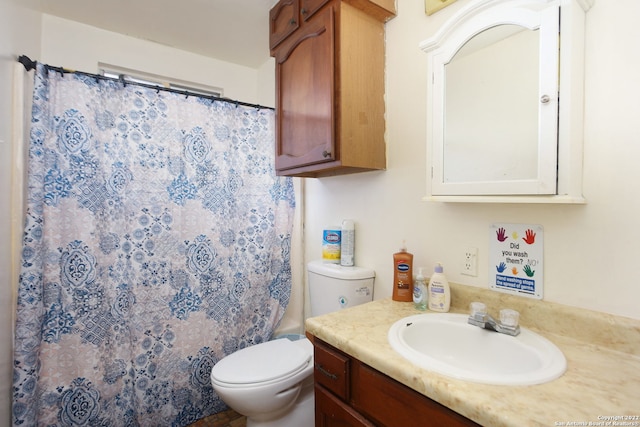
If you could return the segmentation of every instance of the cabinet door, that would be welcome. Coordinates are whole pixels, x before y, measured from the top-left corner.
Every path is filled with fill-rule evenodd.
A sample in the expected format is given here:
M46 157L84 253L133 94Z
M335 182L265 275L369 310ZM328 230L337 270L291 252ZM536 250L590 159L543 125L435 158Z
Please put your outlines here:
M275 53L276 67L276 112L277 116L276 139L276 167L277 171L313 164L336 160L334 145L335 126L334 107L334 31L335 25L333 7L326 7L317 13L278 47Z
M320 386L316 384L315 389L315 426L318 427L376 427L351 408Z
M305 21L309 19L314 14L325 4L330 0L301 0L301 4L300 13L302 17Z
M270 17L269 39L270 49L273 49L289 35L299 27L299 0L280 0L270 11Z

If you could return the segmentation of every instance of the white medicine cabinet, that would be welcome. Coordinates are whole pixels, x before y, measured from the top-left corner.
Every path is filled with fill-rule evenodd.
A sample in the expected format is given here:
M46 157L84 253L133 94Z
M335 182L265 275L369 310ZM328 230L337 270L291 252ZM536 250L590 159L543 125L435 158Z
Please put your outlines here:
M429 55L427 92L428 200L442 201L528 203L585 203L582 193L584 34L585 15L595 0L474 0L454 14L433 37L420 43L420 48Z

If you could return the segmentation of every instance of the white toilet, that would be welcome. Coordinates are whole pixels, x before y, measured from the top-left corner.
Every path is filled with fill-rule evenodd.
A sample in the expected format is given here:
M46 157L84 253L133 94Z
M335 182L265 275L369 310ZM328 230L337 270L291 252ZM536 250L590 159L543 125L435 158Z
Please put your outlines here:
M226 404L237 412L247 416L247 427L314 427L313 368L313 346L307 338L293 339L288 336L242 349L222 359L212 368L211 377L214 390ZM307 264L312 317L371 301L373 297L373 287L375 274L374 270L358 267L344 267L334 264L327 264L320 261L313 261Z

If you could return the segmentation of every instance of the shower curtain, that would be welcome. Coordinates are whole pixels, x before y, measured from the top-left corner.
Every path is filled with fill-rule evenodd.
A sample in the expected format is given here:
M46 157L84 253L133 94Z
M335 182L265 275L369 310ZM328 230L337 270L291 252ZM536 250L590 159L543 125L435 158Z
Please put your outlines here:
M292 179L275 177L273 153L274 111L148 88L80 73L64 73L38 63L35 80L29 154L26 215L17 306L15 345L13 423L22 426L183 426L227 408L211 388L210 369L218 360L234 351L269 339L281 318L289 300L291 285L290 246L294 205Z

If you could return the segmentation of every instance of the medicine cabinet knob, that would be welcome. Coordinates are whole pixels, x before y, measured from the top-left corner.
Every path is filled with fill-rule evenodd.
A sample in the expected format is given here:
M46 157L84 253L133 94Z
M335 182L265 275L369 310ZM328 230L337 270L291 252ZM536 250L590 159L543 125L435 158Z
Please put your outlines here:
M546 95L542 95L540 99L540 102L544 104L549 103L551 99L550 98L549 96L545 94Z
M326 158L331 156L331 153L325 150L324 150L322 154L324 158L325 157Z

